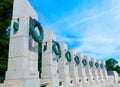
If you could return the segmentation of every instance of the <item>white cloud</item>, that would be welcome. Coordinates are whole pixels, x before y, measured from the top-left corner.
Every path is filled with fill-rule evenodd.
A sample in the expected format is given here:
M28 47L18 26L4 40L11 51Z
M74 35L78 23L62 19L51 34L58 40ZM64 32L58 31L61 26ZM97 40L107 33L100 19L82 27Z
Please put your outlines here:
M119 12L120 6L116 6L112 8L107 10L100 13L96 13L92 16L87 16L87 17L82 19L82 17L81 16L85 13L81 14L75 13L73 12L72 16L67 15L67 16L64 20L64 18L58 22L58 27L60 23L62 26L62 23L67 24L62 30L63 34L65 32L63 31L68 32L72 31L72 34L77 34L81 37L74 39L76 38L72 38L64 37L63 36L58 34L59 36L59 40L69 42L76 42L81 44L75 48L77 52L81 52L86 55L93 57L100 58L104 58L111 57L120 56L119 53L120 53L120 49L118 49L116 48L120 48L120 33L119 35L120 29L120 21L117 19L120 19L120 10ZM80 26L85 26L84 29ZM72 30L68 31L66 31L70 29ZM92 11L91 9L89 12ZM75 19L72 19L73 18Z
M101 0L101 2L99 6L92 6L92 8L86 9L83 11L81 11L81 7L78 7L71 11L66 13L59 17L59 19L56 18L56 21L51 23L50 24L49 19L46 19L43 14L41 21L42 20L43 20L44 28L48 27L52 29L55 33L59 41L64 41L71 44L70 47L71 49L72 47L72 42L80 44L80 45L75 47L76 51L82 52L84 54L93 57L101 58L114 57L120 57L120 33L119 35L120 29L120 4L119 6L120 0ZM75 38L69 37L69 35L77 36Z

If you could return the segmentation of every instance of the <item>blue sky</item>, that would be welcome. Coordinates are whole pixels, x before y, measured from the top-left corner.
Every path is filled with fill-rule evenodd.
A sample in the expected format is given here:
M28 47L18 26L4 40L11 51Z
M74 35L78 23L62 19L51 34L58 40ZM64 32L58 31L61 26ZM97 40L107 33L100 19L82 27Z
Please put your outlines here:
M68 46L69 49L75 48L76 52L80 52L91 57L97 58L99 59L103 59L103 60L111 57L116 58L118 61L120 58L120 12L120 0L29 0L38 13L39 15L39 20L43 27L44 28L49 28L55 33L57 37L57 41L61 41L65 42Z

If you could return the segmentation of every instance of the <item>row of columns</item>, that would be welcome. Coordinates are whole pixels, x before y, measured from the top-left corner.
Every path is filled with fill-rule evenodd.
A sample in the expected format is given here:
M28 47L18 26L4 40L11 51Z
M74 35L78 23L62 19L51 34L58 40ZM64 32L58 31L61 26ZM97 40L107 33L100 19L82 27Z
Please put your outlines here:
M34 19L38 20L38 15L37 13L29 2L28 0L14 0L13 11L13 15L11 23L10 38L9 46L8 67L6 74L6 77L3 86L0 85L2 87L12 87L9 85L14 85L14 87L40 87L40 85L43 87L91 87L101 87L101 84L105 85L108 81L107 73L105 67L105 62L88 57L81 54L80 53L76 54L74 50L69 50L67 49L67 45L64 43L59 43L60 45L61 51L61 55L57 56L56 55L53 51L53 44L55 40L56 42L56 37L54 33L52 31L48 30L44 30L44 40L42 44L42 72L41 77L39 80L38 63L38 44L32 36L33 32L35 33L38 37L40 32L37 32L37 29L34 29L34 31L30 33L30 30L31 20ZM67 51L71 54L71 59L65 57ZM16 32L16 27L14 27L14 23L16 23L20 26L18 26L18 30ZM33 27L36 28L36 25Z
M54 33L51 31L46 29L45 31L44 29L44 40L42 46L42 66L41 83L42 85L46 84L47 86L45 87L99 87L103 86L104 87L108 81L107 71L106 70L105 66L105 62L100 60L96 60L96 59L85 56L80 53L76 54L74 50L73 49L69 50L67 49L67 45L65 43L61 42L59 43L60 45L61 52L61 56L58 60L57 57L53 51L52 49L53 43L55 40L56 42L56 37ZM65 55L66 55L66 52L69 52L71 56L71 59L67 59Z

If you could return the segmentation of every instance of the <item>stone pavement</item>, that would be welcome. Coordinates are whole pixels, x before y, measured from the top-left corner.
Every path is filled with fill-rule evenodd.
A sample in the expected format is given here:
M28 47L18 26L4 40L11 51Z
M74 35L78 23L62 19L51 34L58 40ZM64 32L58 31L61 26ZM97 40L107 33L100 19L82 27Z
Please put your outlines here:
M110 84L107 86L105 87L120 87L120 83L118 84Z

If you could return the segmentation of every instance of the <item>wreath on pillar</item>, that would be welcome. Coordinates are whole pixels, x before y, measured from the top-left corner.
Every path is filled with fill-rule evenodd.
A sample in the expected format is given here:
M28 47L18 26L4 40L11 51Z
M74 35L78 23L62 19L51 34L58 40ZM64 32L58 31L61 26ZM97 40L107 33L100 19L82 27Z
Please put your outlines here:
M53 41L53 44L52 49L56 56L58 56L59 59L61 56L61 49L59 43L57 41Z
M95 63L96 68L98 68L98 63Z
M14 32L15 34L19 29L19 24L17 22L13 22L13 26ZM10 39L10 37L11 25L9 25L6 30L6 35L7 39Z
M75 56L74 60L78 66L79 62L80 63L79 57L77 56Z
M103 68L103 64L100 64L101 70Z
M6 36L8 40L10 37L11 25L7 27L6 32Z
M71 62L72 58L71 59L71 54L68 50L65 54L65 58L66 57L68 62Z
M89 63L90 67L93 67L93 62L91 60Z
M41 43L43 41L44 35L43 29L40 23L35 19L31 19L30 24L30 26L29 31L33 38L36 42ZM37 27L39 31L40 32L36 32L35 28Z
M82 62L85 67L87 64L87 63L86 59L83 59Z
M16 22L13 23L13 27L15 31L16 32L17 32L19 28L19 24Z

